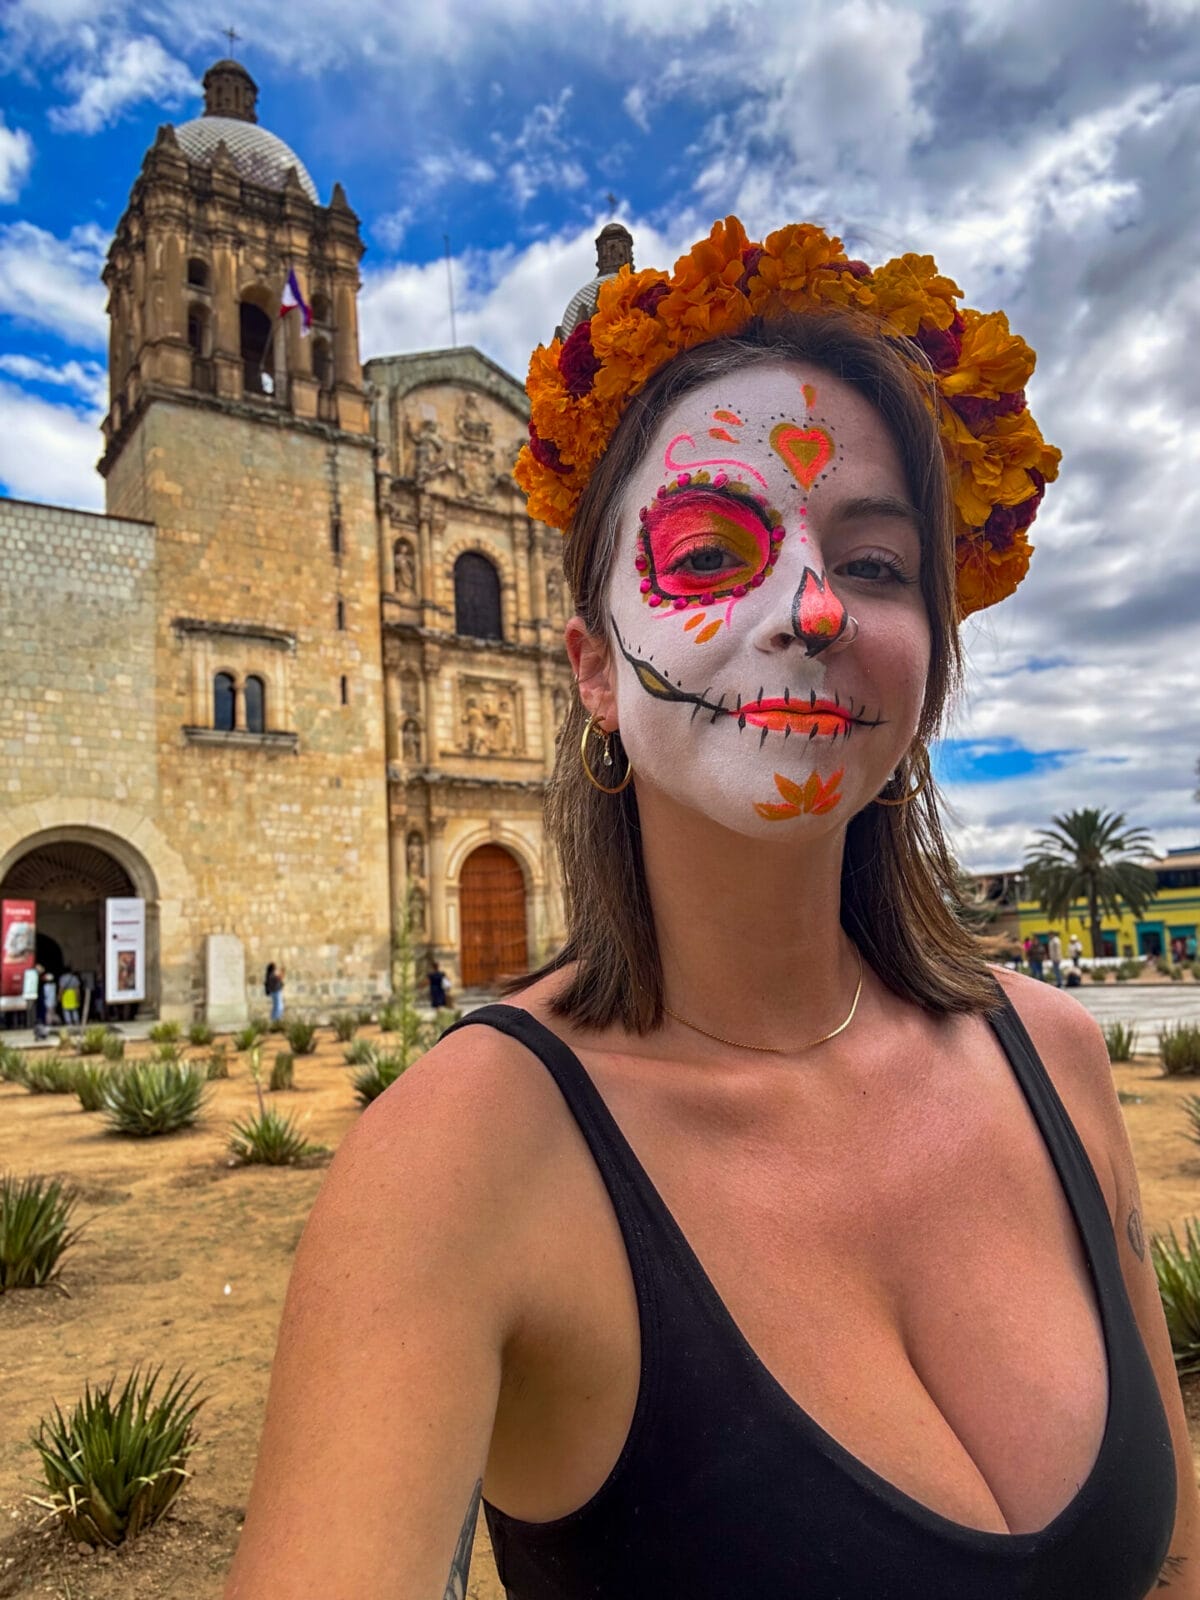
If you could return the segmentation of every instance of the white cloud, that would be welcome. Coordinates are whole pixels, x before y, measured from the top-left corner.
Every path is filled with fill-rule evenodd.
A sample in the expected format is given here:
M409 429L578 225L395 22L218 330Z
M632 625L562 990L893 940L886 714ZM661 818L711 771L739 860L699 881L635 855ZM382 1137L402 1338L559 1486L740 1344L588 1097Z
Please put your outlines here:
M75 98L70 106L52 108L49 113L50 124L60 130L93 134L117 119L126 108L145 101L164 107L177 107L200 91L194 76L184 62L168 54L158 39L150 35L114 39L101 48L92 29L81 29L83 48L79 59L67 69L62 78L62 87Z
M587 174L579 158L579 147L575 138L567 132L567 117L573 90L568 86L561 90L556 100L537 104L526 116L516 137L509 142L499 135L492 135L502 158L508 161L507 174L515 202L521 210L543 189L563 191L580 189L587 183Z
M98 363L69 360L59 365L41 359L19 354L0 354L0 370L22 381L70 389L77 397L89 403L92 408L102 413L107 406L108 380L105 368Z
M28 131L19 128L11 129L5 123L4 116L0 112L0 203L10 203L16 200L32 166L33 152L33 143Z
M457 181L472 184L480 184L492 182L496 176L494 167L490 162L463 149L453 147L447 151L422 155L418 165L420 173L431 188L440 187Z
M650 124L647 106L648 92L643 84L635 84L626 93L622 102L623 108L634 123L644 132L649 132Z
M104 288L98 279L109 239L100 228L90 224L74 228L66 240L23 220L0 228L0 313L51 330L66 339L92 348L103 347L107 337Z
M93 465L100 452L99 413L82 414L69 407L46 402L13 385L0 381L0 481L14 497L92 509L103 509L103 484Z

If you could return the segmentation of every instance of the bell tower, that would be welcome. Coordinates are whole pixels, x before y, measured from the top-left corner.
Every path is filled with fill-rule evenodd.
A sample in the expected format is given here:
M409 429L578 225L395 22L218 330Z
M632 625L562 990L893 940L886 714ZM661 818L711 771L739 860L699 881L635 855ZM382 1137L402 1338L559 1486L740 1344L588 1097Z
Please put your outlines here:
M101 463L108 513L155 525L156 680L144 690L153 701L165 832L182 859L197 863L187 912L198 953L210 934L240 939L251 970L273 960L289 968L289 994L295 1006L318 1006L388 992L390 955L387 824L374 449L359 353L357 298L362 245L358 220L337 183L326 206L299 155L258 121L258 87L243 64L222 59L205 72L203 114L159 131L134 182L104 267L110 322L109 402ZM292 273L312 320L299 308L281 311Z

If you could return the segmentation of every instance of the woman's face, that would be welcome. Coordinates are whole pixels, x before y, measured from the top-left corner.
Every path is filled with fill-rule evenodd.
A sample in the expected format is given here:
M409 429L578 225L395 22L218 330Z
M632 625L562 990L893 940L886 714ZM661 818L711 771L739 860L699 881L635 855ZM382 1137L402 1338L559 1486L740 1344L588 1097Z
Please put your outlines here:
M922 705L930 648L929 626L919 581L921 543L899 455L881 418L858 390L820 370L783 363L749 367L690 391L668 411L624 498L609 596L616 717L641 793L647 785L742 835L777 839L842 825L877 794L912 742Z

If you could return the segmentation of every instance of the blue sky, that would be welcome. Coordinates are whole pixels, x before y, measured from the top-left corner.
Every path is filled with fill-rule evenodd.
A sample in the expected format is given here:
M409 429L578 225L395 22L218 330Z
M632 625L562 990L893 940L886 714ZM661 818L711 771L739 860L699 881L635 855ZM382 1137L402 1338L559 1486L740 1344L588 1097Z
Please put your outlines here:
M592 236L614 210L634 232L639 264L668 264L721 213L736 209L753 235L800 217L823 222L869 260L910 249L934 253L976 307L1003 307L1040 354L1030 399L1047 437L1064 449L1064 467L1036 525L1032 573L1015 598L967 624L968 683L939 759L957 851L975 867L1010 866L1053 813L1088 804L1124 810L1166 849L1200 839L1196 762L1200 752L1200 172L1200 0L874 0L651 4L646 0L596 0L586 8L539 0L448 0L424 9L378 0L292 0L285 23L267 0L243 0L232 15L241 58L260 84L260 119L299 153L325 201L338 179L361 217L368 250L360 309L364 357L449 343L443 236L449 234L460 336L517 374L594 264ZM105 404L104 250L157 125L198 115L203 70L227 49L227 18L181 0L10 0L0 11L0 485L16 496L101 508L97 425Z

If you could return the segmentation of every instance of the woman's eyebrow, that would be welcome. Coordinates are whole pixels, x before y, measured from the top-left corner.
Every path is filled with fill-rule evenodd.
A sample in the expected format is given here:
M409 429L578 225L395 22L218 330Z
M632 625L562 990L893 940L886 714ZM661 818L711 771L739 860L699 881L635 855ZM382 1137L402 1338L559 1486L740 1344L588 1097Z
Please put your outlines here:
M885 494L852 497L829 508L827 516L840 521L848 521L883 517L908 521L915 527L920 528L921 516L917 508L901 496Z

